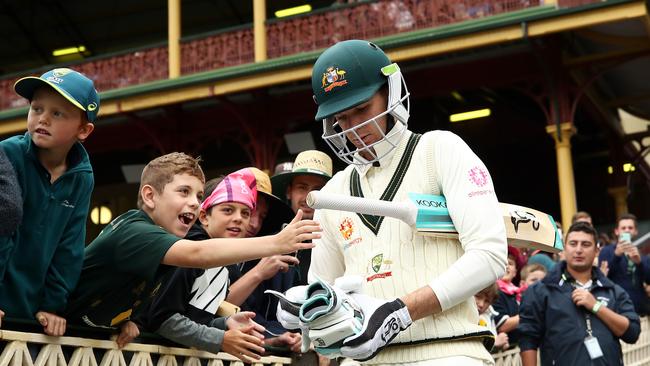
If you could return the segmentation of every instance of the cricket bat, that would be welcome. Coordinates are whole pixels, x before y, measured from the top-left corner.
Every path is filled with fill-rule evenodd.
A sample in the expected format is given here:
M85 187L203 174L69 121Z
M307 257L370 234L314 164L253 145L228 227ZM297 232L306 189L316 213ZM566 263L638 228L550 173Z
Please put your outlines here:
M458 233L448 212L445 196L436 195L409 193L409 200L402 202L385 201L316 191L311 191L307 197L307 206L316 209L329 209L396 218L415 228L419 235L458 238ZM513 204L500 203L509 245L521 248L531 248L554 253L563 250L562 240L552 216L536 210Z

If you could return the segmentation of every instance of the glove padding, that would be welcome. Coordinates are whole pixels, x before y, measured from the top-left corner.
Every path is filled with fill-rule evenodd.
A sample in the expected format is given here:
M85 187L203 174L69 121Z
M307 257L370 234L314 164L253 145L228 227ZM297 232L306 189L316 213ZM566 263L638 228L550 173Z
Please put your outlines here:
M351 358L360 361L365 361L372 358L384 348L402 331L406 329L412 324L412 320L405 304L399 298L392 301L388 301L374 298L361 294L352 293L350 295L362 310L364 314L364 322L360 333L345 339L340 350L342 356Z
M304 353L309 350L311 343L309 336L309 328L299 320L299 316L300 308L304 303L306 299L306 292L307 286L296 286L289 289L283 294L277 291L271 290L266 290L264 293L274 295L279 299L276 311L276 317L277 319L285 329L294 330L299 329L302 335L301 352Z
M313 342L317 352L327 357L332 358L340 356L340 349L344 339L359 332L363 323L363 315L357 305L346 292L321 280L317 280L307 288L307 298L300 309L300 322L309 328L309 337Z

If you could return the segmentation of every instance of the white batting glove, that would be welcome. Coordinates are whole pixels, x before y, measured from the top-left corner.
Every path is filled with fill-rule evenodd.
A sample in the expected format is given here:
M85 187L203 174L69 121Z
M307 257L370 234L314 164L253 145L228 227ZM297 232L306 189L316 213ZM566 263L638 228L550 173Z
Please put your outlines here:
M307 288L307 299L300 309L300 321L309 328L309 337L313 342L317 352L329 358L334 358L340 356L340 349L344 339L359 332L362 326L363 315L359 308L346 292L321 280L317 280Z
M299 316L300 307L303 305L306 299L306 292L307 286L296 286L289 289L283 294L277 291L271 290L266 290L265 293L273 295L279 299L276 314L277 319L285 329L294 330L300 329L302 335L301 352L304 353L310 349L311 343L309 336L309 329L300 321Z

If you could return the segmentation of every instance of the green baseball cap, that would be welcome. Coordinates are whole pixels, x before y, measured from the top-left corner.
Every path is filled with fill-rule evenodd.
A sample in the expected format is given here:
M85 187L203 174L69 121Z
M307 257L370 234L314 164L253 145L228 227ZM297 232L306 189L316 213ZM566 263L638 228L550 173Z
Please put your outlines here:
M35 90L44 85L48 85L60 94L75 106L85 112L89 121L94 122L99 111L100 99L92 81L81 73L68 68L59 68L48 71L39 77L32 76L19 79L14 85L15 92L31 101Z
M335 44L323 52L315 62L312 72L312 86L315 101L318 105L318 110L315 119L320 120L368 101L388 80L382 73L381 69L392 62L380 48L371 42L360 40L349 40Z

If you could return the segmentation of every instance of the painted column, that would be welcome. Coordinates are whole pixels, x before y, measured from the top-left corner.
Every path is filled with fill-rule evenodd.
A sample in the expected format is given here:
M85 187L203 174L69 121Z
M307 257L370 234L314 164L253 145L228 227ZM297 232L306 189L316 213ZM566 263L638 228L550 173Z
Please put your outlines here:
M572 216L577 212L577 205L573 167L572 159L570 138L577 131L571 122L560 123L560 133L561 139L558 138L556 125L547 125L546 130L555 141L557 166L561 213L561 222L565 233L571 223Z
M265 24L266 16L266 0L253 0L254 22L254 48L255 62L265 61L267 58L267 48Z
M181 71L180 62L181 58L180 51L181 23L181 0L168 0L168 44L169 78L176 78L180 76L180 69Z
M615 205L616 218L620 217L621 215L629 212L628 209L627 202L628 190L627 186L618 186L616 187L612 187L608 188L608 192L613 199L614 199Z

